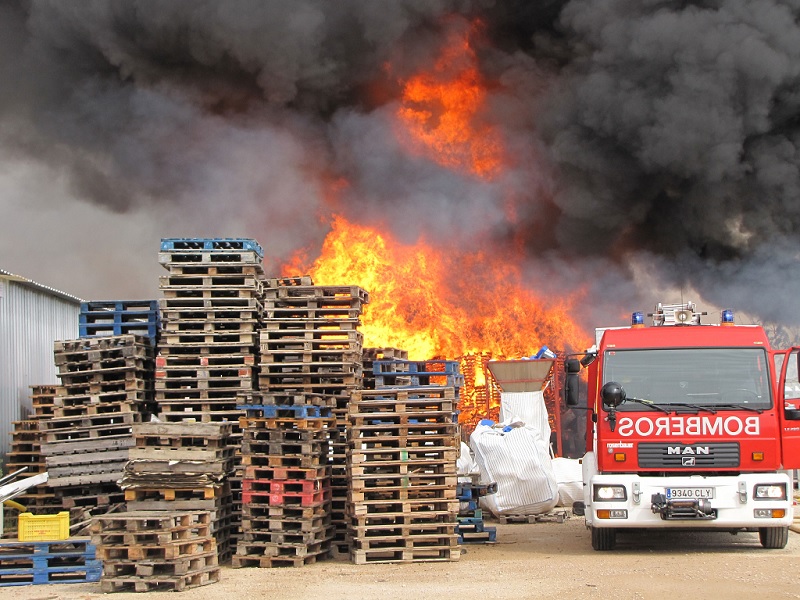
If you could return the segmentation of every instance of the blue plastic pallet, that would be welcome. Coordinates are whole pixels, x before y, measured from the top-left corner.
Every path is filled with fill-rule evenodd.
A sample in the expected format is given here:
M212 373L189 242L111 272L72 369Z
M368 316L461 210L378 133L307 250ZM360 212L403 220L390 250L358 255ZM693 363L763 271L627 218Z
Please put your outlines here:
M151 324L158 324L159 320L159 313L151 311L145 312L116 311L114 312L83 312L79 314L79 325L101 326L126 325L134 325L147 326Z
M86 565L57 567L6 569L0 569L0 587L28 585L81 583L96 582L100 580L102 573L102 561L93 559L84 561Z
M159 305L158 300L141 300L137 301L131 300L112 300L108 301L90 301L81 303L81 313L109 312L114 313L119 312L134 313L158 311Z
M295 418L299 419L320 418L330 418L333 410L329 407L324 407L309 405L292 405L288 406L268 405L239 405L236 409L246 411L247 416L261 418Z
M96 548L85 539L77 538L70 540L43 542L0 542L0 586L13 586L37 584L98 582L102 574L102 561L96 559ZM64 562L73 563L64 566ZM30 566L22 566L29 562Z
M161 240L161 251L227 251L231 250L246 251L253 251L257 253L259 257L263 258L263 250L256 240L243 238L165 238Z

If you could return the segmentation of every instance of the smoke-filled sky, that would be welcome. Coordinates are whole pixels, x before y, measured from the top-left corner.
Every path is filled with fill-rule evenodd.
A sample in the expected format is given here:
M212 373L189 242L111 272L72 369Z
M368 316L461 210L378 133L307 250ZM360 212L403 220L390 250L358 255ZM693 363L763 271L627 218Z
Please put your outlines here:
M313 258L337 212L356 222L381 224L408 244L423 236L451 247L480 240L488 250L512 239L524 249L523 267L533 285L550 295L584 289L583 320L593 328L605 316L650 309L656 301L680 302L679 292L702 304L730 307L768 321L800 326L800 19L800 0L571 0L567 1L439 0L83 0L0 0L0 267L87 299L157 298L159 239L166 237L254 237L264 246L268 271L304 248ZM485 180L407 151L395 123L402 82L434 64L452 32L478 24L473 49L488 98L478 119L502 137L507 162L497 176Z

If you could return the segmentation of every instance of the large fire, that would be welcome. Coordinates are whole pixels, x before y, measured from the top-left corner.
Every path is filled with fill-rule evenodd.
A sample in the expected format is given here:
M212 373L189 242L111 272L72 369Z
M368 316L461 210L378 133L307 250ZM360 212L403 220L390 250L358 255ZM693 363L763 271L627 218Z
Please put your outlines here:
M496 356L518 357L529 356L545 344L555 348L579 348L586 344L585 335L570 316L575 298L558 298L547 302L523 284L517 262L480 250L466 252L448 248L440 248L421 240L414 245L400 244L390 233L351 223L340 216L336 216L318 258L308 267L286 267L287 275L310 274L316 285L357 285L370 292L371 300L362 317L362 330L366 347L392 347L407 350L412 360L425 360L439 357L452 359L471 353L489 352Z
M361 318L365 348L395 348L407 351L410 360L459 359L467 379L461 398L472 405L461 416L472 419L497 406L499 395L491 390L486 362L492 358L515 358L531 356L543 345L561 350L587 347L586 333L573 321L572 312L579 295L545 299L534 291L536 282L526 282L520 268L523 259L514 242L500 246L488 240L474 239L472 249L460 249L451 244L443 247L421 237L413 244L402 244L388 231L352 222L343 216L335 214L318 258L310 263L299 254L284 269L284 276L311 275L316 285L358 285L369 292L371 300ZM486 94L471 41L477 26L462 23L452 28L441 54L431 69L401 83L402 95L396 111L395 131L408 152L472 177L490 180L503 171L506 161L501 135L482 118Z

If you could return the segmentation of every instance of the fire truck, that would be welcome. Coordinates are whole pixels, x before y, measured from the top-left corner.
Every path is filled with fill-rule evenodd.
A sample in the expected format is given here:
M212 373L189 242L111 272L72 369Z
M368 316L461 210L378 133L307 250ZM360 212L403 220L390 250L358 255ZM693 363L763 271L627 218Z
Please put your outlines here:
M586 453L582 459L584 500L573 507L575 514L583 515L595 550L614 550L619 532L647 529L684 529L758 533L763 548L784 548L793 518L793 472L800 467L800 382L798 378L799 348L772 350L763 327L735 324L732 310L722 310L719 324L701 324L702 313L691 303L656 306L650 327L644 323L644 312L633 312L630 326L597 329L596 344L579 358L565 359L565 404L575 407L580 403L581 369L586 368L588 421Z

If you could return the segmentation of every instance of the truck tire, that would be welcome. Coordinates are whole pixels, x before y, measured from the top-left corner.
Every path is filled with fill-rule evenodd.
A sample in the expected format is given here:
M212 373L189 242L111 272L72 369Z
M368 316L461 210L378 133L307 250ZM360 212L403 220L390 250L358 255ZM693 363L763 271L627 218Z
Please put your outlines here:
M595 551L604 551L613 550L616 544L616 529L610 528L601 528L591 527L592 546Z
M759 529L759 538L763 547L769 549L782 549L787 545L788 539L788 527L764 527Z

